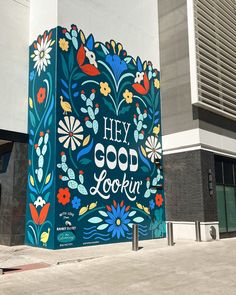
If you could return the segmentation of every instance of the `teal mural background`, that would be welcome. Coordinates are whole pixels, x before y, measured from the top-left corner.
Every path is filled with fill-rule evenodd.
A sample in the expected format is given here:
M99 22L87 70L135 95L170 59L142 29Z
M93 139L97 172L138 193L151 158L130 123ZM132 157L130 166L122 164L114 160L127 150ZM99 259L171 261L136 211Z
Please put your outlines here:
M31 245L56 249L60 248L128 241L132 239L132 223L139 223L139 239L148 239L165 237L165 218L162 161L160 92L160 74L151 63L128 55L122 45L112 40L104 44L96 40L92 34L87 36L73 24L69 30L59 27L43 34L30 47L29 116L29 132L30 136L29 153L29 179L27 213L26 242Z

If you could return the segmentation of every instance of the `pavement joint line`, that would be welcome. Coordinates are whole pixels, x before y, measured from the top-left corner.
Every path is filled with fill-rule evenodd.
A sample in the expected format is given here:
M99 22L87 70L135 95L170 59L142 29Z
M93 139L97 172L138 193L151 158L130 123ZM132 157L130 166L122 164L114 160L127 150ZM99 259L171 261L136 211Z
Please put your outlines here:
M59 261L55 264L58 265L69 264L81 262L89 260L92 260L104 257L102 256L98 256L96 257L90 257L79 259L73 259L61 261Z

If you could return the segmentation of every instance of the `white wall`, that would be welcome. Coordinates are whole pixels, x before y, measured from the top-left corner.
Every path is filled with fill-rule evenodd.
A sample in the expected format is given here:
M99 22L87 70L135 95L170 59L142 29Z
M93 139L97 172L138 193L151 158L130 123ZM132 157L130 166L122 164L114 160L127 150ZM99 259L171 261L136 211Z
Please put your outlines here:
M28 86L28 47L29 25L29 2L26 0L17 0L17 2L13 0L0 0L1 9L0 10L0 26L1 30L0 39L0 129L8 130L26 133L27 131L27 108Z
M103 42L113 39L117 42L120 42L129 55L135 57L139 55L142 60L151 60L155 67L159 69L159 57L158 34L158 13L157 0L69 0L58 0L58 24L69 29L71 24L77 24L78 28L83 30L87 37L91 32L94 36L95 40Z

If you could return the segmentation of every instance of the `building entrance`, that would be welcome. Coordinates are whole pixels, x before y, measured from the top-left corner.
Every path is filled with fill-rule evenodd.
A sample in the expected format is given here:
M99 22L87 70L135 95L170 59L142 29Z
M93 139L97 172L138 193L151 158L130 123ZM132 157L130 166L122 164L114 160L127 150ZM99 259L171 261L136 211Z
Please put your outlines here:
M216 159L216 178L217 208L218 216L220 233L225 234L230 233L228 234L236 233L236 176L235 178L236 166L235 161L220 157Z

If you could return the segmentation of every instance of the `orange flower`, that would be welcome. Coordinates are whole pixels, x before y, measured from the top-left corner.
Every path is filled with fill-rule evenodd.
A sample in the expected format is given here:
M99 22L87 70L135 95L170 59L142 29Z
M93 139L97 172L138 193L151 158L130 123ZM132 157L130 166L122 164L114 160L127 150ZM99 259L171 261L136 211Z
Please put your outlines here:
M50 203L48 203L44 206L43 207L39 215L34 205L30 203L29 205L32 218L35 223L35 224L40 225L41 225L45 222L48 212L50 205Z
M57 196L58 202L62 204L63 205L65 205L70 202L70 199L71 195L68 188L60 188L58 193Z
M37 100L39 104L43 103L46 97L46 88L42 87L41 87L38 92L37 95Z
M163 201L162 195L161 194L157 194L155 198L156 205L159 207L162 205Z

